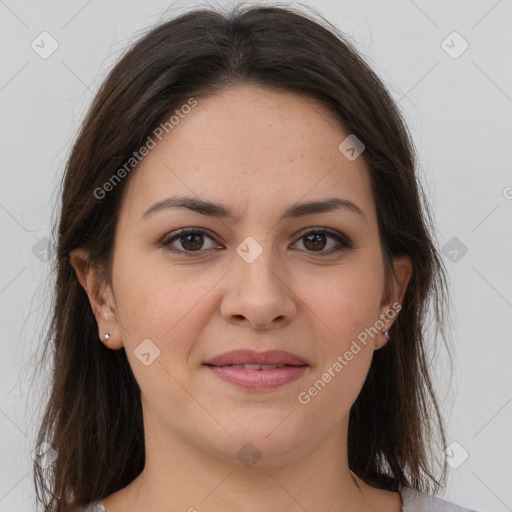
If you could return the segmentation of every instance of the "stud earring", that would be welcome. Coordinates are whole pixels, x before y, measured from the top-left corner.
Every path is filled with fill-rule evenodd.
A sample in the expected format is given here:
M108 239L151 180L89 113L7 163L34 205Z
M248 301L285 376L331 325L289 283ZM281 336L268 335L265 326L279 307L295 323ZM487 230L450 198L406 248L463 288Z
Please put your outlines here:
M385 335L388 342L392 341L390 339L389 331L384 329L382 329L382 331Z
M108 332L104 334L102 338L102 340L106 341L109 340L110 336L110 332L109 334Z

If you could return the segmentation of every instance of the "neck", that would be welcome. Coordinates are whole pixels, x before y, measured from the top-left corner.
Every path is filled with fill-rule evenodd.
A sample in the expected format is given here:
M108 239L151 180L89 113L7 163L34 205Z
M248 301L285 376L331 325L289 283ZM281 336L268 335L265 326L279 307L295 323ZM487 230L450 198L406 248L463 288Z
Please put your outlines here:
M367 499L366 491L369 487L349 470L346 450L347 418L324 439L320 445L295 450L296 453L265 455L253 465L247 467L235 457L229 457L225 454L212 453L210 447L196 447L176 433L171 433L156 421L145 418L146 442L146 462L144 470L129 486L105 501L107 510L133 512L150 509L155 512L167 512L171 509L192 512L223 512L242 508L246 512L266 512L270 510L289 512L308 510L323 510L327 512L352 511L369 512L373 510Z

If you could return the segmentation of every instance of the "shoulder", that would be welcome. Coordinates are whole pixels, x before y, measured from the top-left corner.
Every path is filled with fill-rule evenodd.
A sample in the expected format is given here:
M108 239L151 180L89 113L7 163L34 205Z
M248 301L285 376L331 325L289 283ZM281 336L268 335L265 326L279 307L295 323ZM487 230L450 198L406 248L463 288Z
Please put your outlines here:
M80 509L80 512L106 512L102 501L95 501Z
M402 512L478 512L472 509L467 509L453 503L440 498L431 496L425 493L420 492L415 489L409 487L405 487L400 492L402 497L403 505Z

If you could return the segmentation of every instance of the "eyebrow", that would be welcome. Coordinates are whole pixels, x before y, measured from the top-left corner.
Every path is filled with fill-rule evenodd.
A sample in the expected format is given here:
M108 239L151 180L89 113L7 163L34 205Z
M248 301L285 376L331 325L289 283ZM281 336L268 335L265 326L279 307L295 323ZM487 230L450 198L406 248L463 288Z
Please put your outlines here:
M185 208L203 215L221 218L228 218L236 220L240 219L241 215L232 211L229 207L220 203L206 201L201 199L182 196L175 196L160 201L152 205L144 212L139 221L145 220L154 214L167 209L178 208ZM279 220L298 218L309 215L333 211L340 209L355 213L368 223L366 216L362 210L355 203L343 198L332 197L326 199L300 203L294 203L285 210Z

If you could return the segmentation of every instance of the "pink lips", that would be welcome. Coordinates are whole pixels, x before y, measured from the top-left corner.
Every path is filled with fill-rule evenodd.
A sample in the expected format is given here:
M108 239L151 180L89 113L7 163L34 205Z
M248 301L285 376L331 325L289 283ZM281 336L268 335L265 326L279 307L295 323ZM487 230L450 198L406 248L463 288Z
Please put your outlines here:
M290 353L278 350L272 350L264 352L258 352L250 350L237 350L222 354L206 362L205 365L216 375L224 381L245 389L256 390L272 389L297 379L304 373L308 366L305 360L298 356Z

